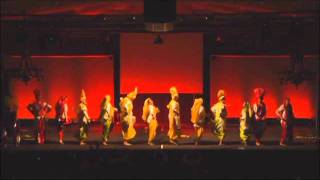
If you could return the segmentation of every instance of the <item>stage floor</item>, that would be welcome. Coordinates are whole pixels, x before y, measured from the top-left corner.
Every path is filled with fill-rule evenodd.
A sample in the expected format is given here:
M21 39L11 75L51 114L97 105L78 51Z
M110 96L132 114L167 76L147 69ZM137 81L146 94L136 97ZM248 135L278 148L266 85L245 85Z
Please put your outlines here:
M316 134L312 126L299 126L294 128L295 144L285 147L279 146L279 140L281 129L279 125L268 125L263 140L264 146L256 147L253 143L245 148L240 144L238 124L228 124L228 133L224 146L218 146L218 140L207 128L199 146L193 146L193 126L183 126L183 134L192 135L187 139L178 140L180 145L169 145L166 133L168 128L164 127L162 132L157 135L155 146L146 145L147 135L144 125L136 125L137 135L131 147L122 145L120 126L116 126L110 137L110 144L106 146L101 145L101 125L93 124L89 131L89 143L80 147L78 137L78 125L72 125L65 128L65 145L59 145L55 126L49 125L47 132L47 143L43 145L36 144L32 141L23 141L19 146L15 146L9 139L8 144L1 149L1 177L13 179L26 178L40 178L44 179L53 178L91 178L115 179L120 178L137 179L156 178L181 178L185 179L196 178L238 178L299 178L312 178L319 179L319 143L312 137Z
M60 145L58 142L58 137L55 126L51 124L47 126L47 139L46 143L42 145L36 144L34 142L31 138L24 139L19 146L15 146L12 142L12 138L9 137L5 149L10 150L76 150L99 149L226 149L243 150L244 146L240 143L239 132L239 124L227 124L227 135L223 146L218 146L218 140L216 136L212 134L208 126L206 129L198 147L194 145L194 133L192 125L183 125L182 129L182 133L191 136L188 138L183 138L178 140L178 145L173 145L168 142L167 131L167 127L160 127L155 141L155 146L151 146L147 145L147 129L145 124L136 124L137 136L131 141L133 146L124 146L122 143L121 127L116 124L110 136L109 143L107 146L101 144L102 136L101 138L102 130L100 123L94 123L90 125L89 132L89 137L86 145L82 146L79 145L79 124L73 124L65 127L64 133L65 131L64 143L66 144ZM263 146L258 147L254 145L254 137L251 137L251 141L245 149L269 150L282 149L318 149L318 144L315 138L316 133L314 127L308 126L298 126L294 127L294 143L286 147L279 146L280 135L281 131L280 125L267 125L265 133L262 139ZM31 133L23 133L27 135Z

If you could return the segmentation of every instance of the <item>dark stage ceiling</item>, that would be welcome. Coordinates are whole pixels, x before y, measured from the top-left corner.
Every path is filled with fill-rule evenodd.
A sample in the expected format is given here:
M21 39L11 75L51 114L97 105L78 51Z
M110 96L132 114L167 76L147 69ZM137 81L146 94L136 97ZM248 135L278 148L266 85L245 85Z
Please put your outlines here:
M54 15L58 14L79 15L139 15L143 14L144 5L143 0L69 0L65 1L55 0L1 0L1 15ZM178 15L214 14L230 14L253 13L287 13L286 16L295 16L301 13L307 13L316 12L319 7L319 1L315 0L257 0L222 0L177 0L177 11Z
M298 27L303 32L304 44L308 52L318 52L319 20L319 0L177 0L177 16L173 32L205 32L217 34L224 44L220 47L226 52L230 52L242 46L241 52L245 49L268 49L272 52L276 52L276 49L285 49L278 53L286 52L293 38L302 37L301 35L290 35L291 31ZM22 32L26 32L31 36L46 36L46 34L54 34L65 40L74 36L74 38L91 39L95 42L110 33L127 32L147 32L145 28L143 13L144 9L144 0L68 0L64 1L60 0L1 0L1 33L2 45L4 42L12 42L15 38L13 37ZM255 42L259 39L270 41L270 47L261 47ZM9 50L11 45L5 43Z
M114 31L139 32L144 31L144 20L143 16L144 8L144 0L69 0L65 1L55 0L1 0L1 19L2 25L9 24L23 24L24 27L34 27L38 29L51 27L58 28L100 28ZM177 12L175 31L186 31L190 32L195 31L201 32L210 31L217 27L235 27L239 25L245 27L263 23L273 23L273 27L282 25L286 26L293 20L298 20L305 23L317 23L319 19L319 0L292 0L288 1L270 0L243 0L239 1L233 0L177 0L176 6Z

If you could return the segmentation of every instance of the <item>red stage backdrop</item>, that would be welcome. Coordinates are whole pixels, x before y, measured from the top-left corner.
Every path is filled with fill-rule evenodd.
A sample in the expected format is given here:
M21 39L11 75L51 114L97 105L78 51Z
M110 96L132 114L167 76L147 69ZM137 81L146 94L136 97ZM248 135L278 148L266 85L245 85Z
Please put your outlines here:
M85 90L87 98L89 114L92 118L98 118L100 111L100 103L105 94L109 94L113 97L114 92L113 79L113 61L111 56L103 55L91 55L87 56L36 56L32 57L32 61L35 66L44 70L44 80L41 81L33 80L26 86L21 80L14 80L12 84L13 86L13 91L17 98L19 103L18 118L33 118L26 108L28 104L34 100L33 91L35 88L39 88L43 95L44 100L54 106L60 96L64 95L68 96L69 114L71 118L76 118L76 109L79 103L80 93L82 88ZM18 67L21 58L10 58L10 67ZM47 116L52 119L55 115L54 110Z
M219 89L223 89L226 90L227 104L230 105L228 109L229 117L239 117L243 102L246 101L254 102L254 98L253 89L256 87L261 87L266 89L265 101L267 106L267 117L275 117L276 108L280 105L285 97L289 96L293 105L294 111L298 118L316 118L318 97L317 93L319 84L316 76L313 81L307 81L298 86L298 89L293 85L280 85L280 73L288 69L289 65L289 56L259 56L225 55L221 55L211 60L211 104L216 103L217 101L216 94ZM316 73L319 71L318 66L319 56L305 56L304 63L305 68Z
M152 44L157 34L149 33L123 33L121 36L121 94L125 94L133 90L134 86L138 87L140 93L169 93L169 88L172 86L176 86L180 93L202 93L202 41L203 43L202 33L177 33L161 34L161 38L163 39L163 44Z

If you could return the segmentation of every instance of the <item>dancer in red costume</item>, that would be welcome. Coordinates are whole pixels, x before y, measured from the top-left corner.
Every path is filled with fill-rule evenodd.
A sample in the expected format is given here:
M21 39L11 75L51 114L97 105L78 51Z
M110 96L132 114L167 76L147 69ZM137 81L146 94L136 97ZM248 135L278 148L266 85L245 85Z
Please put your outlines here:
M294 115L292 106L290 102L290 98L288 97L287 97L284 102L276 111L276 115L280 118L280 122L282 129L280 144L282 146L286 146L286 144L288 144L292 143L293 137L293 125Z
M265 122L267 110L266 112L266 106L264 102L263 103L263 99L265 95L265 90L262 88L256 88L255 90L254 88L254 93L257 99L253 106L254 116L254 122L253 124L254 134L256 138L256 146L260 146L261 144L261 139L265 130L266 122Z
M64 135L63 128L66 123L67 122L69 118L68 117L68 112L67 97L65 96L61 96L55 106L56 116L57 129L59 136L59 142L60 144L64 144L63 139Z
M35 127L36 131L35 133L36 133L37 140L39 144L44 144L45 140L45 126L46 114L50 112L52 108L52 106L45 102L41 100L41 97L40 90L36 89L34 91L35 101L27 106L28 110L33 114L35 119L34 122Z

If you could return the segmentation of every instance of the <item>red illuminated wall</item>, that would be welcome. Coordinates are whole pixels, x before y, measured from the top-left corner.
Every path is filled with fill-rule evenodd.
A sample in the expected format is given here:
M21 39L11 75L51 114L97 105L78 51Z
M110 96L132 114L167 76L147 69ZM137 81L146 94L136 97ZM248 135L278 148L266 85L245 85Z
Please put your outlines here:
M161 34L161 38L163 39L163 44L159 45L153 44L156 35L151 33L123 33L121 36L121 93L127 93L133 90L134 86L138 87L140 93L168 93L171 86L176 86L180 92L187 93L202 93L202 33L181 33Z
M54 106L59 97L62 95L68 96L69 114L72 118L76 118L76 109L79 103L80 94L81 88L84 88L86 93L88 103L89 115L93 118L98 118L100 111L99 106L101 101L105 94L109 94L113 97L114 92L113 79L113 62L109 56L101 55L103 56L81 56L77 57L67 56L57 56L37 57L33 57L33 64L37 67L44 69L44 80L40 82L33 80L27 85L20 81L16 80L13 83L13 91L17 98L19 103L18 118L32 118L32 115L27 111L26 106L34 100L33 91L35 87L40 88L44 100ZM10 67L17 67L19 60L18 58L10 58ZM51 119L55 116L55 112L53 111L48 114Z
M216 94L219 89L224 89L227 94L227 104L230 105L228 109L229 117L239 117L243 102L246 101L254 102L254 98L253 89L256 87L262 87L266 89L265 101L267 106L267 117L275 117L275 110L282 102L283 98L289 96L293 105L294 111L298 118L315 118L317 111L317 86L319 86L316 76L313 81L306 81L297 88L293 85L280 85L280 78L279 73L285 70L289 67L289 56L240 56L226 55L224 56L218 56L214 59L211 60L211 104L216 103L217 101ZM318 66L319 56L306 56L304 62L305 68L316 73L319 71Z

